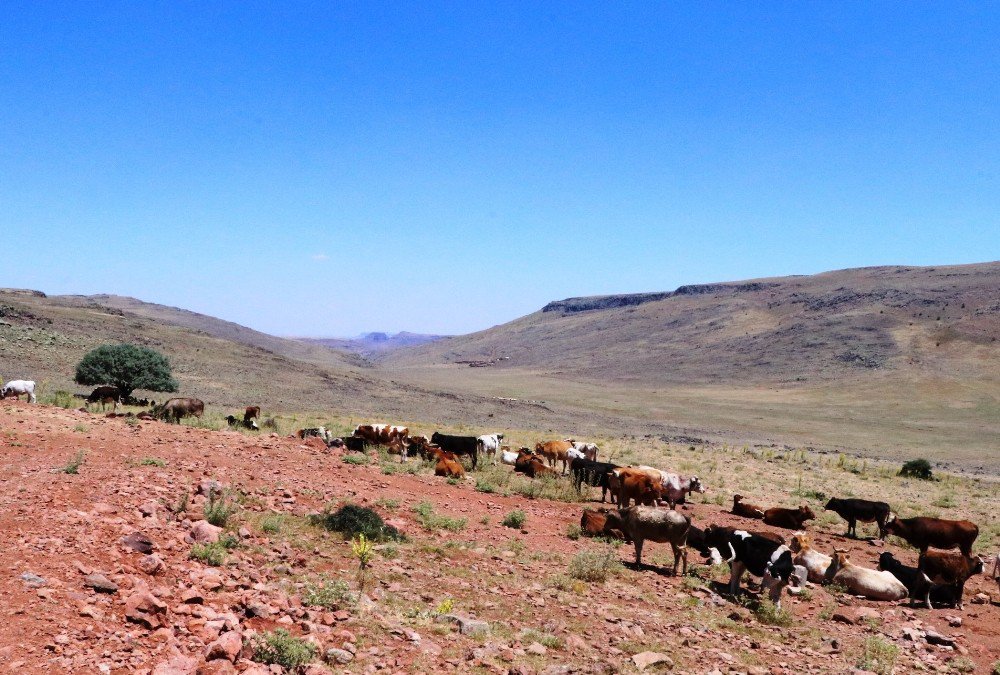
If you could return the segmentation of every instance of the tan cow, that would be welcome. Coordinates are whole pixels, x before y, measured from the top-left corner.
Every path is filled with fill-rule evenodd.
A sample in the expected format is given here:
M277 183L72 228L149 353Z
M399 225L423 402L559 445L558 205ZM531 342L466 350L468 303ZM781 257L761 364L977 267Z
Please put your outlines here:
M534 450L546 458L550 467L554 467L557 461L563 462L562 473L564 476L567 472L569 458L568 451L573 448L573 440L556 440L552 441L538 442Z

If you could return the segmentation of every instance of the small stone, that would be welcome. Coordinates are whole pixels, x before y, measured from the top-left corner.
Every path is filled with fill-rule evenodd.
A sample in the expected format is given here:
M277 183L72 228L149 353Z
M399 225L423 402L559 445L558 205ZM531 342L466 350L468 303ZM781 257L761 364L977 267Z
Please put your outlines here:
M459 632L464 635L470 635L480 633L484 633L489 631L489 625L487 622L457 614L448 614L439 616L436 620L440 623L456 623L459 627Z
M148 575L156 575L164 569L165 565L161 557L156 554L149 554L141 558L138 564L139 569L144 573Z
M196 494L208 497L214 494L217 495L223 491L223 486L219 481L208 479L200 482L197 489Z
M194 523L186 538L192 543L214 543L218 541L223 529L204 520L199 520Z
M636 667L641 671L654 665L663 664L669 668L673 668L673 662L670 657L662 653L650 651L646 651L633 655L632 660Z
M963 622L963 618L956 616L945 616L946 620L950 627L958 627L962 626Z
M115 593L119 590L119 586L102 574L98 573L93 573L85 577L83 583L85 587L91 588L100 593L106 593L111 594Z
M25 572L20 575L21 580L28 586L32 588L36 588L44 585L46 581L43 577L29 572Z
M230 631L223 634L216 640L206 647L205 656L206 660L210 661L216 659L224 658L231 662L235 662L243 646L242 635L236 631Z
M525 648L526 653L542 656L547 653L547 648L543 645L537 642L533 642Z
M955 644L955 639L951 637L938 633L931 629L925 629L925 638L928 643L937 645L953 647Z
M136 532L122 538L121 542L125 547L137 552L144 554L148 554L153 552L155 544L149 537L140 532Z
M324 657L327 663L347 664L354 660L354 655L347 650L334 648L327 649Z
M196 675L198 664L198 660L192 657L183 656L178 654L168 660L157 665L152 671L152 675Z
M971 600L971 604L989 604L991 600L990 594L982 593L977 593Z
M181 593L180 598L181 602L188 604L203 604L204 599L201 592L194 588L189 588Z
M146 591L136 591L126 599L125 614L128 620L145 625L151 629L160 628L164 623L163 619L167 610L167 605Z

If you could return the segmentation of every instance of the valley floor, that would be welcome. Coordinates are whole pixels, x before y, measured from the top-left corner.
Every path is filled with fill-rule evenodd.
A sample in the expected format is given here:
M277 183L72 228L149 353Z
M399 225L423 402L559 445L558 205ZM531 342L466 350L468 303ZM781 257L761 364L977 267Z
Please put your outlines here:
M310 666L309 672L351 672L590 673L637 672L648 652L663 654L678 673L844 673L860 666L888 671L986 672L1000 656L1000 593L986 574L967 584L965 610L909 608L906 604L867 602L818 585L802 596L785 596L789 625L771 625L749 597L738 603L720 593L725 576L699 565L688 577L670 577L668 546L647 544L644 570L606 565L607 581L584 581L569 574L575 558L585 550L629 563L633 549L568 536L586 503L526 497L506 466L487 469L455 484L382 456L357 467L313 440L111 419L72 410L6 401L0 404L0 555L5 621L0 624L0 660L10 672L266 673L250 659L253 636L281 627L314 643L332 662ZM884 495L905 515L932 508L980 522L979 552L995 555L1000 540L996 490L984 482L950 477L938 485L898 480L885 468L792 453L755 452L722 446L657 445L624 439L604 450L617 461L649 461L702 475L710 490L686 511L700 527L712 523L768 528L725 513L735 489L766 503L818 502L831 494ZM372 507L407 535L408 542L379 546L362 599L353 602L331 582L339 580L356 593L356 564L349 541L310 523L309 515L346 502ZM190 534L203 528L204 498L196 495L200 483L218 480L238 506L227 523L231 546L218 567L191 557ZM846 546L854 562L868 566L885 549L913 565L915 554L890 542L884 547L843 537L840 519L822 513L812 529L821 551ZM340 591L338 603L323 607L303 605L325 581ZM148 537L163 569L122 542L137 532ZM483 631L465 634L442 616L451 613L486 623ZM115 590L100 593L84 584L89 573L102 574ZM928 628L950 638L954 646L932 646L923 637ZM501 523L515 509L527 516L521 529ZM556 486L548 486L556 497L572 499ZM77 474L60 471L78 460Z

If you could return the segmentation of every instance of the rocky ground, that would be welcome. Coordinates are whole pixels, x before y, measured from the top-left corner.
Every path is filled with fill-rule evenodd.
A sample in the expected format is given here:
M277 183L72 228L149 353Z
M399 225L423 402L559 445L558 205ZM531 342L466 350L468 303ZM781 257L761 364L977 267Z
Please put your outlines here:
M1000 609L997 583L977 576L967 585L965 610L932 610L864 601L818 586L784 600L791 623L776 626L750 602L724 597L707 567L681 579L670 576L667 546L647 545L645 569L618 569L604 582L580 580L567 573L579 551L603 551L607 544L566 536L579 519L582 504L481 493L472 479L453 485L429 475L385 474L379 463L355 467L319 444L286 437L258 437L149 422L133 424L76 411L5 401L0 406L0 584L5 601L0 629L0 663L13 672L268 673L282 670L253 661L256 637L281 627L315 645L316 658L306 672L361 672L604 673L618 672L755 673L847 673L862 665L884 671L988 672L1000 658ZM408 542L379 546L361 596L350 542L311 523L308 516L345 501L371 506L407 535ZM855 563L869 565L883 548L873 543L843 539L840 524L815 531L820 549L847 546ZM204 521L205 494L221 486L238 506L222 531ZM713 504L696 503L689 510L696 523L745 524ZM222 538L230 545L219 565L191 557L194 544ZM437 513L466 520L450 529L419 516L413 507L426 500ZM506 527L500 521L517 508L527 515L521 529ZM324 582L340 591L311 606ZM914 552L885 546L910 563ZM620 546L616 557L631 561L631 547ZM77 474L62 471L78 459Z

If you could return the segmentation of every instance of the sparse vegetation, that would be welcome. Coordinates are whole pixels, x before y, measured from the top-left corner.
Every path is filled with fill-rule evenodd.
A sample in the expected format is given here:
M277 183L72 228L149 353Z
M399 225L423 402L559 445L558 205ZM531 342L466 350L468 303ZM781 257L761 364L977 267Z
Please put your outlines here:
M570 539L575 541L579 539L582 535L582 529L580 525L575 523L571 523L567 528L566 536Z
M518 509L507 514L503 519L502 524L507 527L517 529L521 529L526 521L526 515L523 510Z
M920 458L905 462L900 470L898 475L902 477L910 477L922 480L933 480L932 468L929 461L925 459Z
M898 646L877 635L870 635L864 639L861 658L858 663L858 667L867 670L883 675L892 675L899 652Z
M567 571L570 577L589 582L604 582L611 576L617 574L623 569L616 550L609 548L598 550L588 550L577 553L570 562Z
M312 517L313 524L318 525L330 530L342 533L346 539L351 539L360 534L364 534L366 538L376 542L383 542L393 540L403 540L402 534L395 528L386 524L378 513L368 508L348 503L343 505L334 513L326 512Z
M211 491L203 509L205 518L210 524L220 527L225 527L229 520L239 509L237 505L230 502L226 494Z
M285 518L283 514L277 513L271 513L264 516L260 519L260 527L261 531L267 534L275 534L280 533L284 525Z
M306 583L301 594L302 604L306 606L315 606L333 610L337 610L352 606L356 602L356 598L350 591L348 584L341 580L331 580L324 577L315 582Z
M190 558L200 561L211 566L220 566L225 564L227 549L223 542L217 542L197 543L192 546L190 553Z
M140 460L139 465L142 466L152 466L162 468L168 466L165 460L155 457L145 457Z
M81 433L87 433L90 429L86 425L82 424L77 424L73 427L74 432Z
M787 609L780 608L768 599L762 599L755 609L754 614L759 621L764 624L784 627L789 626L793 623L794 617Z
M352 453L343 456L342 461L351 465L360 466L368 465L370 463L370 459L365 453Z
M64 466L58 469L57 472L74 475L78 474L80 466L82 466L85 460L85 452L81 450L77 452L71 460Z
M256 636L253 643L253 660L265 664L276 664L290 672L294 672L314 660L317 655L317 647L302 639L294 637L287 630L279 628Z
M374 555L374 551L373 544L366 538L364 534L359 534L356 538L352 539L351 545L353 554L358 563L357 579L359 588L359 592L363 593L367 578L367 569Z
M422 501L412 509L417 514L417 519L425 529L432 531L440 530L459 531L463 530L466 526L467 522L465 518L456 518L445 516L435 513L433 505L427 501Z

